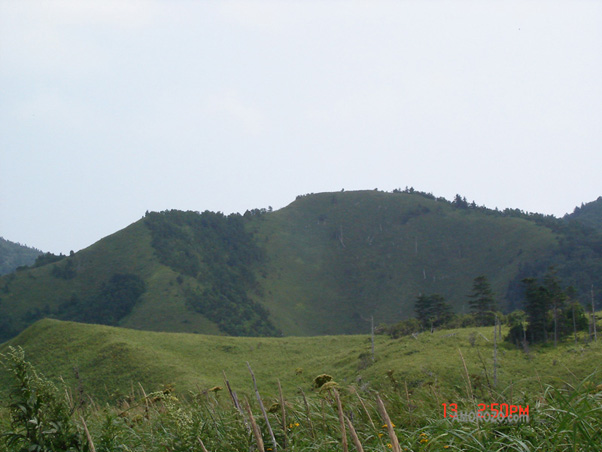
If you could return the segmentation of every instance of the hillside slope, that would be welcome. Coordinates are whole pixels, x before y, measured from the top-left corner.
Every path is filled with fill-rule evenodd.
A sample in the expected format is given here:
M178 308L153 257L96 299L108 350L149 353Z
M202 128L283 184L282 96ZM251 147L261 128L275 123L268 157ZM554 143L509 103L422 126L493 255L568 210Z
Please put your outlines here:
M564 216L565 221L576 221L595 229L602 231L602 196L597 198L597 200L587 203L575 208L574 212Z
M23 347L29 360L47 376L57 380L62 376L71 387L81 384L85 393L102 400L126 395L141 384L147 392L158 390L166 384L173 384L179 393L196 392L216 386L223 386L222 370L226 373L235 390L249 394L253 391L246 361L252 366L263 395L276 395L278 378L287 393L294 394L299 387L311 391L313 377L325 373L331 375L342 385L357 383L373 388L394 384L406 385L412 390L436 383L443 392L465 390L463 358L479 397L490 399L490 394L486 390L486 382L492 378L493 328L472 328L425 333L394 340L384 336L376 336L375 363L370 358L370 340L368 335L270 338L237 338L175 333L160 333L42 319L8 343L0 345L0 353L6 353L9 345ZM581 337L578 346L571 341L560 344L558 348L546 347L533 348L529 356L510 344L501 344L498 351L499 387L518 392L538 388L543 384L582 378L601 368L602 343L584 343ZM0 367L0 388L8 388L11 381L5 370ZM80 381L75 380L74 367L79 371Z
M39 250L16 243L10 241L0 237L0 275L9 274L21 266L30 266L42 252Z
M420 293L440 293L453 305L457 312L468 312L467 299L474 277L483 274L488 276L503 308L508 285L518 272L521 263L543 259L556 245L556 233L524 219L491 215L480 211L454 208L450 203L404 193L391 194L374 191L338 193L326 193L300 197L288 207L261 217L253 223L259 243L264 244L269 257L267 275L261 282L266 291L263 300L282 330L289 334L329 334L367 332L369 323L364 321L374 314L376 322L389 322L413 315L413 303Z
M104 288L114 275L135 275L144 282L145 290L127 315L118 322L120 326L150 330L219 333L217 326L186 307L184 297L176 281L178 274L160 263L152 251L150 233L141 220L107 237L81 251L50 264L17 272L0 279L0 340L14 335L39 318L51 317L80 320L89 320L82 316L89 305L100 298Z
M47 317L158 331L174 331L251 336L341 334L368 332L371 315L377 323L390 323L413 315L413 303L419 294L441 293L457 312L468 312L467 298L475 276L487 275L502 309L516 308L521 302L520 278L541 275L551 263L557 265L560 276L588 297L591 284L601 275L602 237L577 228L577 243L562 228L561 220L511 211L498 212L468 204L462 200L451 202L424 193L361 191L305 195L279 211L253 210L244 215L171 211L148 213L143 219L71 256L0 278L0 340L7 340L40 318Z

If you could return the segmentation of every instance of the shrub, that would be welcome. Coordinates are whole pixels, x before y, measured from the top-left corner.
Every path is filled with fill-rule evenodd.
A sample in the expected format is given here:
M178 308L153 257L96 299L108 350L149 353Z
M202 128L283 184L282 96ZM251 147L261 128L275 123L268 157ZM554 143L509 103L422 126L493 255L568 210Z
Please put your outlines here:
M79 451L84 450L83 443L71 419L72 410L64 397L60 396L57 387L42 376L38 374L30 363L25 360L24 353L21 348L9 347L8 355L0 355L6 368L14 378L15 383L10 392L9 410L11 419L10 430L2 435L9 450L42 452L51 451Z

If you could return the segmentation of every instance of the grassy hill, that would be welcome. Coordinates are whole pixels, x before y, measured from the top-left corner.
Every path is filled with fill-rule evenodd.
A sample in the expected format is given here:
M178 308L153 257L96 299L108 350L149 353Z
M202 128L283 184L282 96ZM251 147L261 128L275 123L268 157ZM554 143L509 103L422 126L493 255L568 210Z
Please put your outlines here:
M474 277L483 274L488 276L502 306L507 304L505 297L509 282L516 276L522 263L543 259L556 245L556 233L521 218L495 216L482 211L455 208L448 202L405 193L392 194L375 191L325 193L300 197L288 207L264 216L251 225L259 242L264 243L269 257L267 275L260 281L265 289L264 302L283 331L288 334L336 334L368 331L365 319L374 314L376 323L396 320L413 315L413 303L420 293L441 293L453 305L457 312L468 312L467 299Z
M169 268L160 264L154 255L149 230L139 221L81 251L54 263L13 273L0 279L0 318L9 319L4 325L4 336L10 335L21 330L39 318L50 316L61 317L60 308L74 298L88 300L101 291L101 287L115 274L137 274L146 284L146 290L129 314L120 324L125 327L140 328L153 330L202 331L209 333L218 333L218 329L204 318L186 308L184 299L175 282L178 275ZM63 276L64 272L56 270L68 268L72 270L72 274ZM0 338L3 333L0 321Z
M558 275L588 297L591 283L601 276L602 238L576 228L578 234L568 235L560 220L513 211L494 211L456 200L452 202L423 193L359 191L304 195L279 211L253 210L242 215L169 211L147 214L143 219L79 252L56 261L0 277L0 341L10 338L43 317L107 324L145 330L240 335L293 335L346 334L368 332L370 315L378 322L391 323L413 315L413 304L419 294L441 293L459 314L468 310L467 299L474 277L487 275L502 309L521 306L520 277L540 275L552 263L559 267Z
M491 399L493 342L493 328L472 328L425 333L393 340L385 336L376 336L375 363L370 358L370 339L367 335L270 338L242 338L175 333L161 333L42 319L10 341L0 346L0 353L6 353L9 345L22 346L28 359L47 376L55 380L61 377L72 387L80 385L86 393L99 400L124 396L140 383L147 392L158 390L166 384L173 384L179 393L196 392L216 386L223 386L223 370L237 391L251 393L252 388L246 362L252 366L262 391L267 395L275 395L279 378L286 393L293 394L299 387L311 392L313 378L324 373L331 375L342 386L352 384L374 388L408 388L413 391L428 391L430 385L436 385L444 394L463 393L465 388L464 358L476 395ZM602 341L586 344L581 336L578 345L568 340L555 349L549 346L534 347L528 355L511 344L499 344L498 391L526 391L538 389L543 385L582 378L599 369L602 358ZM0 372L0 387L8 388L10 382L5 370ZM75 381L74 368L79 370L80 381Z

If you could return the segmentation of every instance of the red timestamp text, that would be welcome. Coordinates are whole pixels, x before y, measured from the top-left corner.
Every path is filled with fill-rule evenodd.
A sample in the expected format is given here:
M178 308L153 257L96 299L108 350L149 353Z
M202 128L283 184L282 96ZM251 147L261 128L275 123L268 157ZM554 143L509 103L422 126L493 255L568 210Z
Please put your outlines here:
M529 405L523 407L520 405L516 405L504 403L491 403L489 404L481 403L477 405L478 408L475 414L476 418L504 418L516 415L521 416L529 416ZM456 403L442 403L443 409L443 418L454 418L458 416L458 407Z

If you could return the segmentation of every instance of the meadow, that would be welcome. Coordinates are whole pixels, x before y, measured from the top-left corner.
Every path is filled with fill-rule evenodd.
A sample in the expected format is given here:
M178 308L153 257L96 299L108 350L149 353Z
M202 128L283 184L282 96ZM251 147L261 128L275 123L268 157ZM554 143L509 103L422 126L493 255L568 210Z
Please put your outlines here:
M236 338L138 331L44 319L1 348L5 367L1 376L3 391L0 421L4 450L186 451L249 450L329 451L354 450L379 451L588 451L598 450L602 431L602 376L599 371L602 345L583 336L565 341L555 348L547 344L524 350L509 344L498 344L498 367L493 376L493 328L471 328L424 333L395 340L377 335L373 362L369 336L346 336L290 338ZM457 404L457 411L477 412L481 404L497 403L529 408L529 421L513 422L460 421L444 416L443 405Z

